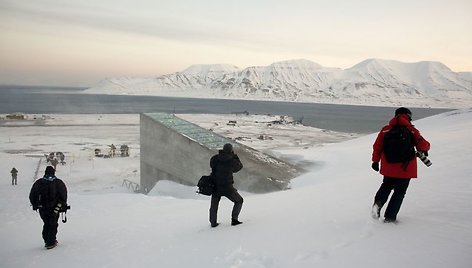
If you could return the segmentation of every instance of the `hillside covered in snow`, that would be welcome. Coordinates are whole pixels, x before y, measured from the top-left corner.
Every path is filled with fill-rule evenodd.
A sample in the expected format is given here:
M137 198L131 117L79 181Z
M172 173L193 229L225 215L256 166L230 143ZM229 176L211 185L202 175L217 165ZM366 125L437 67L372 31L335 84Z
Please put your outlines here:
M277 62L267 66L250 67L242 69L232 65L217 64L211 65L193 65L183 71L157 77L139 78L122 77L105 79L95 86L86 90L85 93L117 95L121 94L190 97L245 99L348 104L394 106L401 105L406 106L448 108L469 107L472 103L472 72L459 73L454 72L442 63L427 61L412 63L405 63L391 60L369 59L359 63L349 69L328 68L307 60L301 59Z
M472 182L470 178L472 171L472 149L469 136L472 130L472 109L466 109L438 115L413 122L432 145L430 155L433 165L428 168L419 162L419 179L412 180L400 212L397 224L386 224L370 218L370 206L383 177L370 168L370 157L375 134L331 144L305 144L280 148L281 144L290 145L274 136L272 149L283 155L313 163L309 172L293 180L291 190L257 195L242 193L245 200L240 218L244 223L234 227L230 225L231 202L225 199L220 202L219 217L220 226L211 229L208 220L209 198L197 195L194 188L163 181L149 195L137 194L121 186L123 178L139 181L139 120L137 115L53 115L36 122L4 123L0 132L0 167L2 178L0 185L0 236L3 242L0 247L0 267L162 267L309 268L316 267L333 268L356 267L377 268L417 267L440 268L446 267L469 268L472 262L472 231L470 224L472 217ZM46 251L41 238L42 221L29 205L28 194L34 179L42 175L46 163L37 161L42 154L58 150L65 152L67 164L58 166L57 175L68 185L70 210L67 224L60 223L58 236L59 247ZM99 158L93 156L93 149L110 143L131 145L130 157ZM17 186L12 186L9 172L14 165L19 170ZM293 141L305 139L300 132L310 133L309 128L302 131L290 131ZM263 147L268 148L270 140L265 140ZM260 127L254 124L253 134ZM318 135L319 130L313 130L313 135Z

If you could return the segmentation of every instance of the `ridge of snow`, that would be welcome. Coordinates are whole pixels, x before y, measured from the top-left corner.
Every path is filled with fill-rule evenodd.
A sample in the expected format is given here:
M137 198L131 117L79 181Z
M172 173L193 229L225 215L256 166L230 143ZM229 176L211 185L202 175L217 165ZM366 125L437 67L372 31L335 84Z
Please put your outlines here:
M187 68L180 73L182 73L187 75L208 76L214 79L221 76L226 73L230 73L235 72L240 70L240 68L236 66L228 64L195 64L197 65L192 65Z

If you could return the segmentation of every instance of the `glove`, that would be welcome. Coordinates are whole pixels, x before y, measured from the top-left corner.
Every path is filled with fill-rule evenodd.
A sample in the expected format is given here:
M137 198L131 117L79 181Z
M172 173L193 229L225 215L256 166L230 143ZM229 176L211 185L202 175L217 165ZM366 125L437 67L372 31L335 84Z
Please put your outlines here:
M379 170L379 162L373 162L371 166L373 170L378 172Z
M428 151L422 151L423 155L427 157L428 155Z

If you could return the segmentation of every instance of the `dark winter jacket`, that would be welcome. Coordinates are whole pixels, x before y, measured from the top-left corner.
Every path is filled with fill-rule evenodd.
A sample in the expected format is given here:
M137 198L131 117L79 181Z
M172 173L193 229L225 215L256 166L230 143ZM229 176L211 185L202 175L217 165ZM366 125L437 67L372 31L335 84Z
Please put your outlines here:
M36 180L31 189L29 197L31 205L32 205L34 210L39 209L43 211L52 211L57 204L61 203L65 207L67 204L67 188L62 180L54 176L45 176L37 180Z
M386 158L383 152L383 142L385 134L397 123L401 125L406 126L408 130L410 130L413 136L416 146L415 146L417 151L430 151L430 143L422 137L420 133L411 123L407 114L400 114L395 117L391 119L388 125L382 128L375 141L373 147L372 162L381 162L380 173L385 176L396 178L417 178L417 160L415 156L405 167L403 163L389 163Z
M210 160L210 166L212 170L212 175L215 185L215 194L222 194L234 191L236 190L233 186L234 181L233 178L233 174L241 170L243 166L237 155L232 152L230 153L225 152L220 149L218 154L213 156Z

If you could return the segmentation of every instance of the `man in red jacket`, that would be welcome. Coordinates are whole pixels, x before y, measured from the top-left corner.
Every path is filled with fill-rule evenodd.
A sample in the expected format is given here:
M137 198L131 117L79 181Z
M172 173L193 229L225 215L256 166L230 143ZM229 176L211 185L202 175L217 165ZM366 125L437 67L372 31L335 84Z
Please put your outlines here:
M383 182L380 187L375 196L374 203L372 210L372 217L377 219L380 218L380 210L387 201L392 189L393 194L385 211L384 218L384 222L395 222L411 178L417 178L417 162L414 156L406 162L400 163L388 163L384 150L384 140L385 134L391 130L396 125L405 126L408 131L411 132L414 146L418 152L423 152L426 156L430 148L430 143L422 137L419 131L411 124L412 114L409 109L402 107L395 110L395 117L391 119L388 125L382 128L377 137L373 146L372 162L372 169L379 171L384 177ZM381 164L379 168L379 161Z

